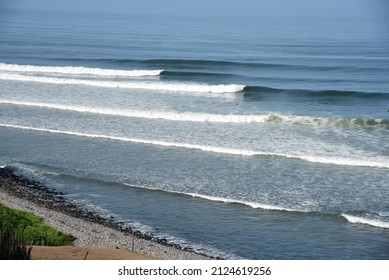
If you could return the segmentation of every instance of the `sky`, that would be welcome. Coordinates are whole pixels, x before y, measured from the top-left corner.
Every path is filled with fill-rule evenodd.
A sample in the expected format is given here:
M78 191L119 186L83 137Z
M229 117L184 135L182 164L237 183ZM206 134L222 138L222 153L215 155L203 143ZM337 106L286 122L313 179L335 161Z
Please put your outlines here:
M230 17L235 16L283 18L301 17L324 18L368 18L387 17L389 13L389 0L0 0L0 9L10 9L15 10L22 9L47 11L76 12L122 14L155 15L211 16L223 16Z

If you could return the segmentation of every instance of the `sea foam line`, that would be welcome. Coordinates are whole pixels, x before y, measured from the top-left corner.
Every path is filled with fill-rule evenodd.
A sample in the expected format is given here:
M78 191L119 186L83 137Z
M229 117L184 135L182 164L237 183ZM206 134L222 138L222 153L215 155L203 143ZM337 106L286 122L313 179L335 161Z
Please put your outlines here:
M181 148L205 151L206 152L218 153L242 156L273 156L303 160L316 163L320 163L338 165L342 165L366 167L385 168L389 168L389 161L373 161L340 157L333 157L302 155L294 155L271 152L256 151L245 149L240 149L221 147L210 146L194 144L162 141L158 140L151 140L116 136L87 133L40 128L7 124L0 124L0 127L12 128L19 129L52 133L76 136L83 137L105 139L128 142L161 146L168 147Z
M365 218L363 217L359 217L343 213L343 214L340 215L347 219L347 221L348 221L352 223L358 223L365 224L376 227L385 228L389 228L389 222L382 221L374 219Z
M95 107L90 107L74 105L68 105L47 103L4 100L0 100L0 104L5 104L27 106L45 108L78 112L83 113L87 113L107 115L138 118L155 119L161 119L174 121L193 122L231 123L266 123L272 115L229 115L185 112L153 111L146 110L142 111L138 110L130 110L114 109Z
M58 66L43 66L25 65L21 65L0 63L0 70L4 71L17 72L21 72L48 73L68 74L75 75L84 75L107 76L114 76L131 77L154 76L159 76L164 70L122 70L110 69L92 68L82 67L66 66L62 67Z
M95 114L108 115L126 117L152 119L161 119L173 121L188 122L232 123L275 123L304 124L318 125L325 124L330 125L337 124L344 125L348 124L363 125L384 125L389 123L388 120L382 119L353 119L331 118L320 117L300 116L293 116L283 115L276 113L260 114L256 115L220 114L193 112L152 111L150 110L130 110L126 109L94 107L76 105L62 104L57 104L41 102L37 102L17 101L5 99L0 99L0 104L5 104L53 109Z
M157 82L147 81L149 82L135 81L129 82L109 81L74 79L51 77L43 77L14 74L0 73L0 80L6 80L19 81L66 85L81 85L98 87L130 89L145 89L150 90L171 91L188 92L201 93L233 93L243 91L245 86L236 84L220 85L213 85L193 83L179 83Z
M237 155L248 156L252 156L258 153L253 151L248 150L232 149L228 148L207 146L192 144L185 143L169 142L157 140L151 140L125 137L106 135L68 131L58 130L53 129L39 128L24 126L5 124L0 124L1 127L5 127L19 129L27 130L44 132L60 134L92 138L96 138L114 140L128 142L143 144L148 144L160 146L193 149L211 152L228 154ZM265 155L266 153L262 153Z
M168 147L172 147L192 149L200 150L210 152L246 156L275 156L298 159L303 159L312 162L343 165L362 166L376 167L389 168L389 164L383 164L361 160L350 159L339 157L322 157L301 155L301 156L267 152L247 150L219 147L201 145L185 143L169 142L157 140L152 140L133 138L106 135L85 133L39 128L4 124L0 124L1 126L6 127L29 130L38 131L61 134L71 135L83 137L109 139L114 140L144 144L148 144Z
M195 198L199 198L211 201L226 203L231 203L245 205L255 209L271 210L276 211L298 212L302 212L304 211L288 208L271 205L253 202L224 198L205 195L198 194L194 193L182 193L188 195Z
M162 189L152 188L146 186L142 186L124 183L123 184L130 187L133 187L155 191L161 191L174 194L189 196L195 198L199 198L205 200L223 203L230 204L228 203L235 204L239 204L251 207L251 208L258 209L277 211L298 212L303 212L305 211L282 207L278 206L259 203L232 199L212 196L193 193L182 192Z

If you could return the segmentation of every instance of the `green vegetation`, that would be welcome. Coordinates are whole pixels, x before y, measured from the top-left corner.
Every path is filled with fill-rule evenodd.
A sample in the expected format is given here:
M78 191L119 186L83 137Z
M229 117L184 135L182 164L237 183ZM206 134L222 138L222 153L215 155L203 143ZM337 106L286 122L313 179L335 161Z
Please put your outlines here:
M50 227L42 222L42 219L31 213L23 211L12 209L0 204L0 237L4 240L4 236L13 235L18 240L22 239L24 243L28 245L49 246L61 246L72 245L72 242L76 239L71 235L62 233ZM23 237L21 239L17 236Z
M7 229L1 228L0 231L0 260L27 260L31 259L31 247L27 247L23 237L19 235L14 233L11 229Z

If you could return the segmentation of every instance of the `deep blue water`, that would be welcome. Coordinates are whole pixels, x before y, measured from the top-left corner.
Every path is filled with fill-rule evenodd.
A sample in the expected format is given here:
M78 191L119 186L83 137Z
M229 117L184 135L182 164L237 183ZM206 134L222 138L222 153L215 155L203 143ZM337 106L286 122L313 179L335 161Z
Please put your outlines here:
M5 14L0 21L0 166L7 166L24 175L33 177L62 192L72 201L103 216L110 216L129 227L211 255L232 258L267 259L389 259L389 78L389 34L379 21L355 20L324 22L302 20L274 21L267 19L233 18L125 17L24 12Z

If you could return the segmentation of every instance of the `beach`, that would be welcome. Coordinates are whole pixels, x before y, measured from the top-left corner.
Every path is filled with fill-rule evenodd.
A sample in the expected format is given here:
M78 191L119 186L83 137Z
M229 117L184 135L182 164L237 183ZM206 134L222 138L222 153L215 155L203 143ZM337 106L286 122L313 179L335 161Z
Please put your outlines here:
M151 236L138 237L127 231L115 229L115 225L105 220L69 206L64 200L50 201L49 189L38 191L40 185L36 182L21 178L13 174L12 171L0 168L0 203L12 208L30 212L42 218L46 224L62 232L70 234L75 237L74 246L80 247L97 248L119 248L126 249L139 254L160 259L175 260L194 260L209 259L208 257L191 252L179 249L176 247L164 245L159 242L143 239L146 238L151 239ZM28 188L34 188L33 192Z

